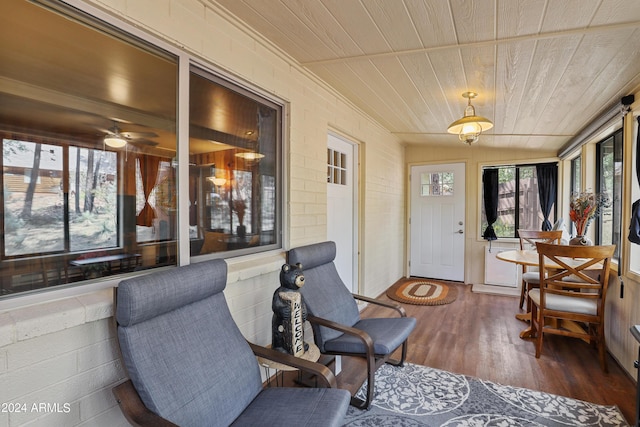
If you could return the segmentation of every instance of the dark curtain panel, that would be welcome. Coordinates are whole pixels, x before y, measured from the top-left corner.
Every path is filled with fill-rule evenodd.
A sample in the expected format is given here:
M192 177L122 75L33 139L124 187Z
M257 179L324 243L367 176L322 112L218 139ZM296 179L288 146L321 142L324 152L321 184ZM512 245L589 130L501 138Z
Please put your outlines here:
M544 216L544 220L542 224L542 231L548 231L552 229L552 225L549 220L549 216L553 205L555 203L557 192L557 181L558 169L557 164L538 164L536 166L539 196L541 209Z
M628 238L630 242L640 245L640 198L633 203ZM636 160L635 164L636 168L636 177L640 185L640 115L637 119L638 123L638 128L636 144Z
M636 146L636 163L635 161L636 167L636 175L639 185L640 183L640 116L637 117L638 125L637 137Z
M140 171L142 179L143 189L145 199L145 203L143 208L137 216L136 225L145 226L149 227L153 226L153 220L156 216L155 211L148 201L149 196L156 184L159 166L161 159L162 158L154 156L143 155L138 157L139 161Z
M493 228L493 225L497 219L498 213L498 169L485 169L483 172L483 183L484 207L488 225L483 234L483 238L490 241L498 239Z

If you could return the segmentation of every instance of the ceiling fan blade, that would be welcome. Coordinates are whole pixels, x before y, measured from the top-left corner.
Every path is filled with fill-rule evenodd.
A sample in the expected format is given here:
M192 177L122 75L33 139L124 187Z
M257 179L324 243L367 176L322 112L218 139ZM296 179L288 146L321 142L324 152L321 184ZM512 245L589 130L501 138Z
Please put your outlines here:
M154 147L158 145L158 142L152 141L147 139L143 139L137 138L136 139L132 139L130 142L135 145L144 145L152 147Z
M155 138L159 136L156 133L152 132L137 132L121 131L120 134L124 136L126 138L134 139L143 138Z

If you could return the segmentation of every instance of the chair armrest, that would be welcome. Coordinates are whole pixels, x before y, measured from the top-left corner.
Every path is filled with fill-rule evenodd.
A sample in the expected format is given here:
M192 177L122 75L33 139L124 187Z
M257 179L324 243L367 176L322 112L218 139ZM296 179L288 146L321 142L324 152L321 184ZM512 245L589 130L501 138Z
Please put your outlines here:
M390 302L382 301L361 295L356 294L352 294L354 298L363 301L376 305L392 309L398 312L401 317L406 317L406 313L405 309L401 306L397 304Z
M319 363L313 362L296 357L292 355L261 346L248 342L249 345L256 356L299 369L300 370L316 376L327 388L337 388L337 381L332 371L327 367Z
M147 426L154 427L178 427L177 425L159 416L148 409L141 400L130 379L115 386L112 391L125 417L131 425L143 427Z
M341 324L322 318L310 315L308 315L307 320L312 323L313 323L333 329L337 330L349 335L355 336L361 340L367 348L367 355L373 357L375 353L374 352L374 346L373 339L365 332L359 329L348 326Z

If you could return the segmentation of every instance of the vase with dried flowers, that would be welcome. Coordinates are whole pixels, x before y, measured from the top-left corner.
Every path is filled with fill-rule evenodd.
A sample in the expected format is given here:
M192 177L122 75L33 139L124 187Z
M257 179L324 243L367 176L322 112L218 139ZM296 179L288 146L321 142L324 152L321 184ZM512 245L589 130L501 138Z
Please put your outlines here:
M590 224L600 213L603 208L610 206L610 201L609 196L605 193L595 193L587 191L585 192L571 194L570 207L570 218L574 225L576 230L576 236L569 241L570 245L588 245L592 244L590 239L585 236L587 229Z
M246 207L244 200L240 199L234 199L233 202L233 209L236 213L238 220L239 224L236 229L237 235L240 237L245 237L246 233L246 228L243 223Z

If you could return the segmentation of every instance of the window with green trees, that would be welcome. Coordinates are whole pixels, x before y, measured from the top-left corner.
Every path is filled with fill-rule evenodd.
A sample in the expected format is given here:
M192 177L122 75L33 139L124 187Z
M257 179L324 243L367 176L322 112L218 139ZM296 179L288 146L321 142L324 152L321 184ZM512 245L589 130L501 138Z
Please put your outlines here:
M616 257L620 240L620 233L622 186L622 168L623 138L622 129L621 129L596 145L596 156L597 160L596 171L598 193L605 197L609 202L601 208L601 212L595 220L596 226L595 244L608 245L613 244L617 245L616 250Z
M498 169L499 186L498 191L498 217L493 226L498 238L517 238L517 229L524 229L541 230L544 218L540 206L536 168L536 165L500 165L502 166L491 166ZM486 215L484 211L484 204L482 203L482 230L486 229L487 225ZM554 224L556 215L554 202L554 207L551 212L549 220Z

